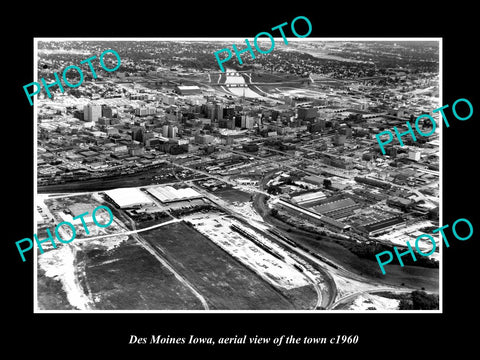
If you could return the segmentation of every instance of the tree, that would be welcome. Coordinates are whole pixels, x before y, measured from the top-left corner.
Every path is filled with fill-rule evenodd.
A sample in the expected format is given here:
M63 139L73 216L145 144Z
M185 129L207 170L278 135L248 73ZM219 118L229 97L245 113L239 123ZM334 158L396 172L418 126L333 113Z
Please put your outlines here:
M399 305L399 310L412 310L412 301L408 299L401 299Z
M425 291L417 290L411 293L409 298L404 298L400 300L399 307L400 310L434 310L439 309L439 301L437 295L428 295Z
M428 294L424 291L420 291L416 290L418 291L414 291L411 293L412 301L412 306L414 310L432 310L439 309L439 305L438 296L434 295L430 295Z

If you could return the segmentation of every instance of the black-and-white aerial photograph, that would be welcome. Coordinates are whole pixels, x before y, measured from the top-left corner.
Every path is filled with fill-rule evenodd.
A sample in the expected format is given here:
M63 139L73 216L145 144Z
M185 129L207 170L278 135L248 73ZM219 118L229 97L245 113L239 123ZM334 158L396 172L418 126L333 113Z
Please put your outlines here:
M35 154L35 217L37 242L31 235L34 266L34 312L344 312L348 313L441 312L442 253L445 249L440 231L442 212L441 138L446 130L438 110L442 105L442 38L325 38L288 36L288 45L276 34L274 45L266 35L248 43L242 38L35 38L35 77L25 91L25 106L34 108ZM467 104L457 104L459 117L469 113ZM27 255L27 241L18 245L21 256Z

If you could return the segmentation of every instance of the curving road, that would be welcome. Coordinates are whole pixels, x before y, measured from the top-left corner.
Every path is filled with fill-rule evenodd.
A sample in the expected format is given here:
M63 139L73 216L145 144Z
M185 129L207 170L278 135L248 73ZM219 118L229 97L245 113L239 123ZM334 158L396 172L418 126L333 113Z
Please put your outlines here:
M299 254L310 261L316 264L319 268L323 270L322 273L329 286L327 290L328 295L323 297L327 300L322 301L322 306L327 309L332 309L342 303L362 293L385 291L394 292L410 292L417 289L408 287L386 286L382 284L375 283L374 281L352 272L346 269L330 258L327 259L331 264L326 263L299 248L293 247L286 244L290 250ZM260 196L258 195L254 197L254 206L258 213L264 218L265 222L274 227L276 226L275 222L271 222L272 219L267 216L268 212ZM337 286L344 290L354 291L354 293L337 299ZM262 190L272 176L273 172L263 177L258 187ZM293 228L292 233L298 233L303 236L299 231ZM289 237L288 233L284 236Z

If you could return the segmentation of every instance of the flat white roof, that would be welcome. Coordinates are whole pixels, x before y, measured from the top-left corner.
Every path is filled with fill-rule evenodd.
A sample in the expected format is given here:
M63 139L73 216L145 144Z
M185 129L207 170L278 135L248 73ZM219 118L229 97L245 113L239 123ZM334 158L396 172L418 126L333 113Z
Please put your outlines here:
M299 202L301 202L315 199L319 198L323 198L327 196L321 191L317 191L317 192L302 194L304 195L299 195L292 198L292 201Z
M121 208L144 204L153 203L153 201L143 192L136 188L121 188L105 191L106 196L107 195L121 207Z
M197 86L193 85L180 85L179 84L178 89L184 90L193 89L191 90L196 89L194 90L199 89L201 89Z
M156 187L150 188L147 191L152 195L162 202L165 202L183 200L193 198L201 197L202 195L195 190L191 188L176 189L170 186L160 186Z

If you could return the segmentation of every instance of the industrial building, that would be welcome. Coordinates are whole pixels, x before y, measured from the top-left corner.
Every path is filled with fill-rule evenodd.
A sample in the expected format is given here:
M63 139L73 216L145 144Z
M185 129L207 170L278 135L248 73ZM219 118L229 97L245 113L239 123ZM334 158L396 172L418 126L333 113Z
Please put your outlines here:
M81 215L85 213L87 213L87 215L83 216L83 220L87 223L91 223L93 221L92 216L93 211L96 207L94 204L90 203L75 203L68 206L68 210L65 212L68 213L73 218ZM70 220L72 219L67 219Z
M406 223L402 216L394 216L360 227L359 229L365 233L369 236L374 236L392 229L396 227L401 224Z
M371 186L378 187L384 189L388 189L392 186L390 184L379 180L363 177L354 177L354 179L356 182L366 184Z
M299 217L304 218L311 222L315 224L325 225L331 228L336 231L344 232L350 229L350 225L345 224L341 222L324 215L322 215L310 210L284 200L280 199L277 203L279 207Z
M410 150L408 153L408 159L418 162L419 161L421 157L421 153L420 151Z
M118 207L123 209L126 208L139 207L145 204L150 204L154 202L144 193L140 190L136 188L121 188L105 191L105 195L109 197Z
M197 86L192 86L180 85L175 87L175 92L181 95L194 95L201 94L201 89Z
M311 205L320 200L326 199L326 195L321 191L315 191L317 192L312 192L292 197L291 201L299 205L303 206L307 206Z
M411 208L414 204L412 200L399 197L393 197L387 199L386 204L392 207L398 208L404 211L405 211Z
M314 175L308 175L303 178L303 182L304 181L311 184L319 186L323 186L323 182L326 178L324 176Z
M353 199L349 198L339 199L329 202L318 205L312 207L313 210L318 213L329 217L335 219L340 219L354 214L354 210L360 208L360 205L356 203Z
M199 193L195 190L191 188L186 188L176 189L170 186L160 186L156 187L148 188L147 192L163 203L166 203L178 201L195 199L203 197L203 195Z

